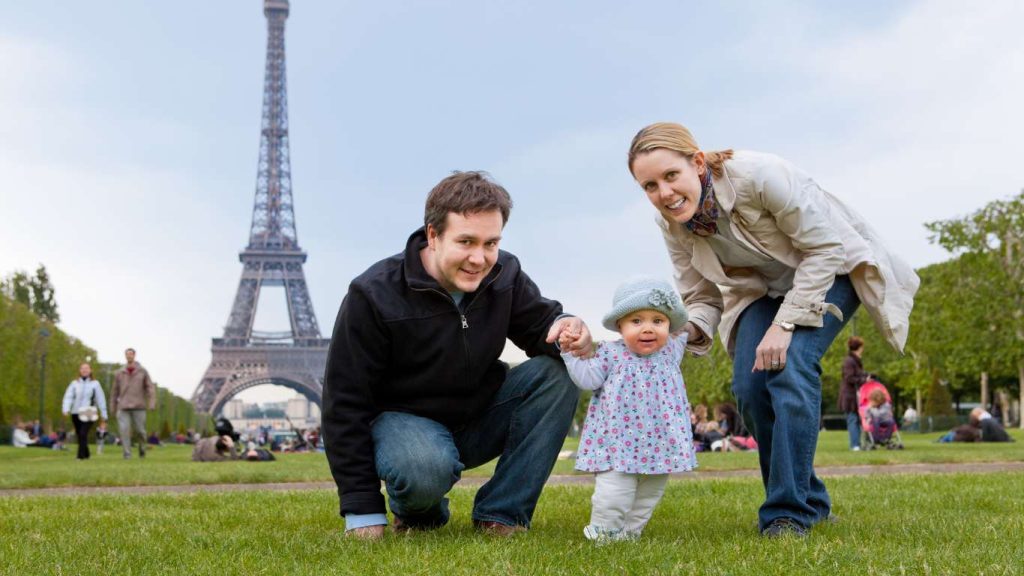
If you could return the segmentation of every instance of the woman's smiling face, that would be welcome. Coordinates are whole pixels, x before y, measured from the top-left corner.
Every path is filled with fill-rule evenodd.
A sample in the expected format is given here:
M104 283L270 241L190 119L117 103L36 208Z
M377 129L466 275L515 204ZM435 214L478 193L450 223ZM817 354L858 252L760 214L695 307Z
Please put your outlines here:
M657 148L649 152L638 155L633 163L633 175L645 192L649 200L666 219L680 223L687 223L698 211L702 187L700 177L707 168L703 152L698 152L690 159L677 152L663 148Z

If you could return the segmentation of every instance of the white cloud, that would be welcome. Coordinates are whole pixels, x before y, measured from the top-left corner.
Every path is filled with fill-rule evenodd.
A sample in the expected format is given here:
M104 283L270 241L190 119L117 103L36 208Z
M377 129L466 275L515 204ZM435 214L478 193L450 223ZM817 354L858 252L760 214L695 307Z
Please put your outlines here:
M807 150L820 170L817 178L872 219L882 235L916 267L948 257L941 249L928 245L924 222L962 216L995 199L1014 195L1024 183L1021 171L1019 138L1024 131L1024 115L1019 112L1024 99L1024 42L1019 25L1024 19L1024 5L1016 2L985 2L967 6L956 1L919 2L890 27L813 51L821 77L820 97L847 103L853 125L834 147Z

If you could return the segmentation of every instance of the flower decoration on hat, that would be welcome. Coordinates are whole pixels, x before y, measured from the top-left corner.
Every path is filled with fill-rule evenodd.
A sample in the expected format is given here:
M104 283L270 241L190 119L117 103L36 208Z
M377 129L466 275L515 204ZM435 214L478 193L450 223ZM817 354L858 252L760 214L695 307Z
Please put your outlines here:
M671 311L675 306L673 295L662 289L658 288L654 288L650 290L649 299L648 300L651 305L656 306L664 306Z

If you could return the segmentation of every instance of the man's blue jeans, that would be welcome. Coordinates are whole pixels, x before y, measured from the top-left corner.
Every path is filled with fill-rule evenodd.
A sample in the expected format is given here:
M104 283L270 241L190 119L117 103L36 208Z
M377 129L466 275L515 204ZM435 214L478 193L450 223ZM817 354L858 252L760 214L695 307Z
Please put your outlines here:
M446 494L460 478L462 470L479 466L499 457L493 477L477 491L472 516L474 520L529 527L537 501L559 453L576 407L579 394L560 359L543 356L529 360L511 370L487 411L474 421L454 430L427 418L400 412L384 412L375 419L372 426L377 472L385 482L391 512L410 527L430 528L445 525L450 515Z
M823 483L814 475L813 464L818 435L821 404L820 359L860 304L848 276L838 276L826 296L826 301L835 305L843 312L843 322L826 313L821 328L796 327L787 354L784 370L752 372L757 349L779 308L783 299L764 297L751 304L740 316L736 335L733 390L745 423L752 432L758 444L760 466L766 497L759 511L759 526L762 530L775 519L788 518L807 528L828 517L831 507L830 497Z

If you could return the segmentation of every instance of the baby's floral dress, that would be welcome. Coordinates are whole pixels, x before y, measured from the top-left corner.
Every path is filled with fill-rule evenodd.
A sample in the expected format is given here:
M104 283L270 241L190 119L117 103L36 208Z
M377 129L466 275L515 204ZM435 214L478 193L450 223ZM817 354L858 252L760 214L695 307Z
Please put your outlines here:
M665 346L649 356L639 356L629 351L622 340L600 343L594 357L584 360L563 353L569 373L579 387L594 390L580 439L575 468L580 471L597 472L612 470L625 473L660 474L688 471L697 467L690 421L690 408L680 368L687 338L684 333L677 337L670 337Z

